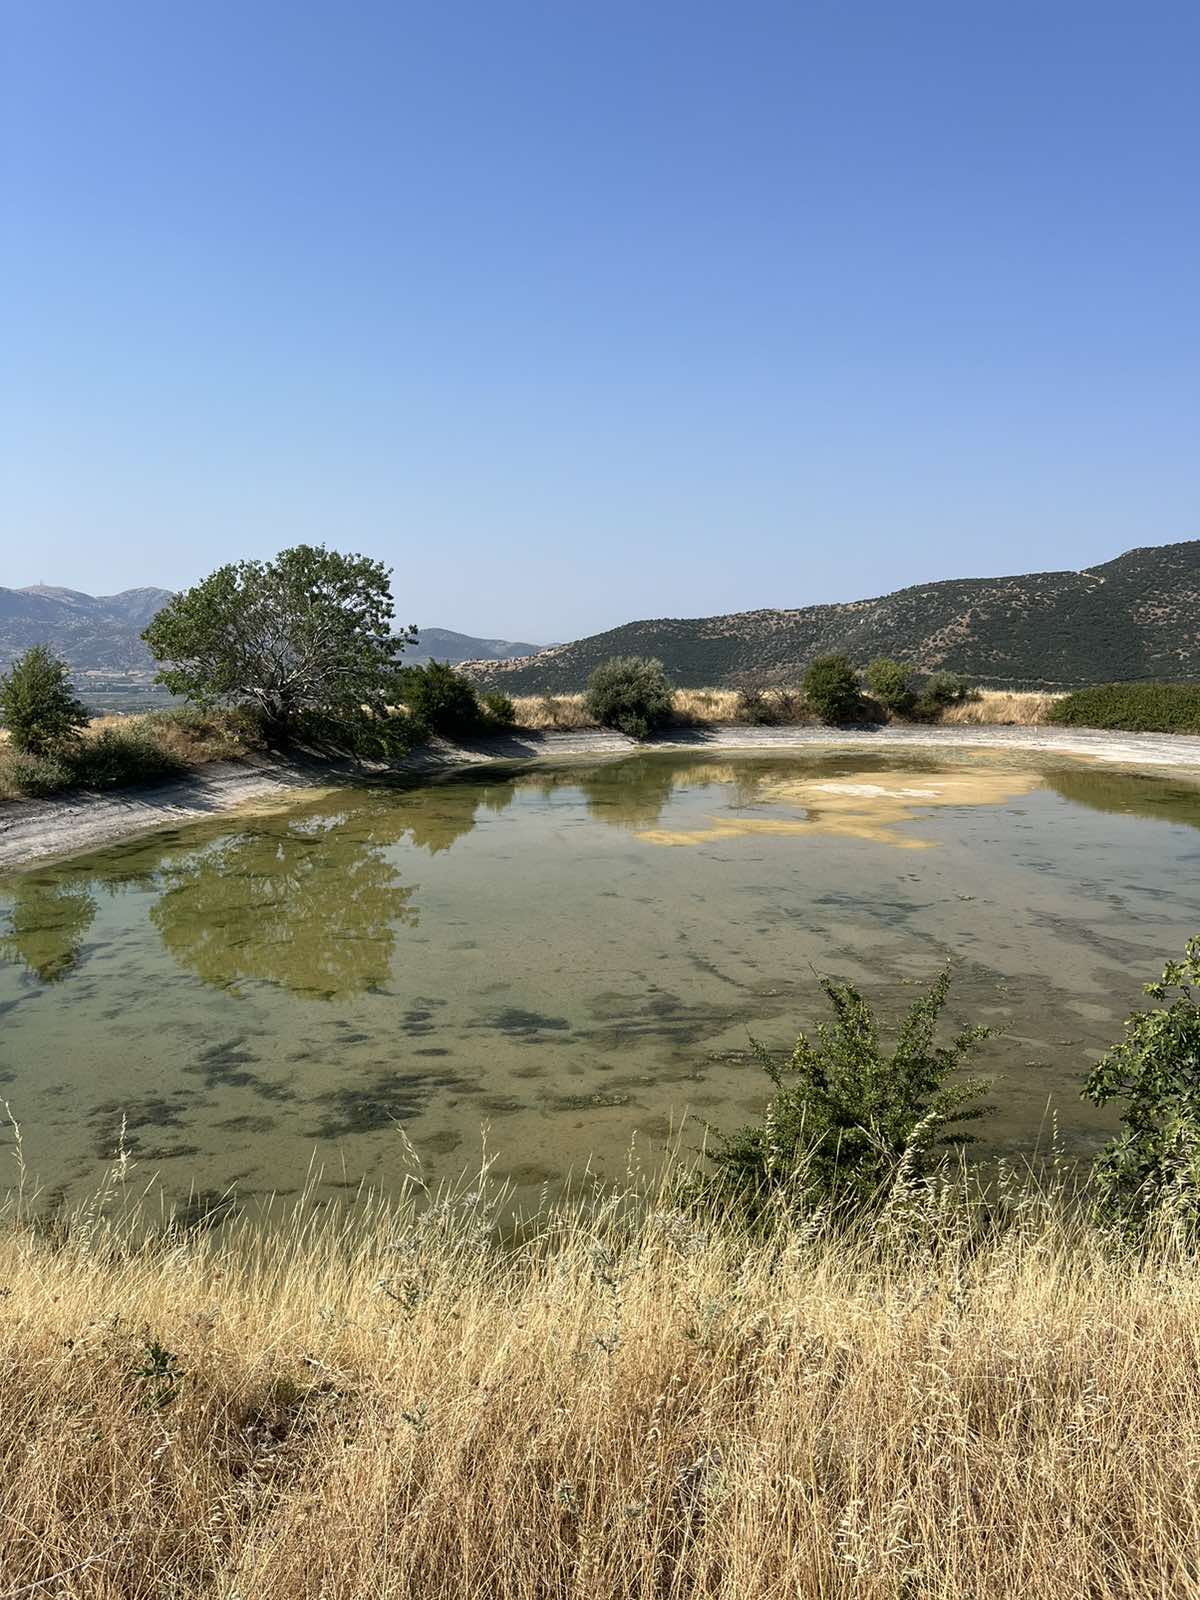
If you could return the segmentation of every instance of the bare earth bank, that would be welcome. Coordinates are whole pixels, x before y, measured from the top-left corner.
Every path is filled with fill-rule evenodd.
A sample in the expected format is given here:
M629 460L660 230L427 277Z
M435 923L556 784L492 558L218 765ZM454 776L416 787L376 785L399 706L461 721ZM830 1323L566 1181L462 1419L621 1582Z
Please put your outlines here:
M441 739L404 761L387 767L309 759L289 761L267 758L215 763L163 784L109 794L78 792L0 806L0 870L22 868L44 860L93 849L140 833L235 810L287 805L296 792L389 776L417 778L460 767L503 761L615 756L640 751L783 750L816 747L835 748L970 747L1067 754L1126 766L1200 770L1200 737L1029 727L938 726L853 730L806 727L720 727L673 731L640 744L611 731L535 732L515 731L457 745Z

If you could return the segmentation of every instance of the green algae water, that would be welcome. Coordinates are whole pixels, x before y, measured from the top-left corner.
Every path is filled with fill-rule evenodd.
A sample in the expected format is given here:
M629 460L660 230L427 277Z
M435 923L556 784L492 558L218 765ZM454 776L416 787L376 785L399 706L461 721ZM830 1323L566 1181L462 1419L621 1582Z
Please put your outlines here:
M950 956L957 962L949 1022L985 1021L998 1031L984 1052L998 1110L980 1129L986 1150L1026 1151L1046 1136L1051 1111L1067 1151L1091 1151L1110 1125L1078 1098L1081 1078L1169 955L1200 929L1200 791L1186 779L1136 774L1067 759L972 752L864 753L860 750L786 756L649 754L580 766L490 768L419 788L340 789L272 813L231 815L0 880L0 1092L23 1127L25 1158L48 1206L92 1193L123 1136L143 1179L156 1175L171 1197L294 1193L315 1163L321 1190L397 1185L405 1168L400 1127L435 1181L475 1165L484 1126L495 1169L525 1192L585 1170L619 1177L635 1138L648 1161L679 1126L683 1150L699 1147L706 1123L727 1129L761 1113L766 1086L748 1051L750 1034L779 1049L822 1016L816 971L855 981L890 1019Z

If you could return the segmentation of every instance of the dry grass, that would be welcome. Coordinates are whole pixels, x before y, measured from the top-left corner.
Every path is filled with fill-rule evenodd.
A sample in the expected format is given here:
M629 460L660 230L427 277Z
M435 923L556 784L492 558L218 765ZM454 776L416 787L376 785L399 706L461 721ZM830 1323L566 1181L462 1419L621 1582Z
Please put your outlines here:
M948 708L940 719L947 724L1016 725L1039 725L1045 721L1049 708L1060 696L1046 693L983 690L977 700ZM517 725L534 730L579 730L597 726L585 711L583 694L515 697L514 701ZM674 691L674 712L681 723L737 724L747 720L740 712L738 691L730 689L683 689ZM794 724L811 724L815 720L811 715L803 714L785 719ZM791 700L802 702L802 692L797 688L782 691Z
M726 1224L707 1228L660 1200L638 1213L603 1199L530 1223L519 1246L500 1248L479 1189L418 1211L374 1208L357 1224L304 1205L272 1229L167 1235L137 1249L104 1216L118 1185L62 1235L12 1222L0 1242L0 1596L43 1593L99 1600L426 1600L817 1600L1007 1600L1200 1596L1200 1271L1168 1255L1120 1264L1081 1228L1031 1200L986 1241L931 1200L935 1245L908 1227L881 1253L878 1239L840 1243L815 1229L753 1240Z
M47 783L42 775L46 769L36 761L32 778L29 761L8 748L7 734L0 731L0 800L20 798L27 794L42 794L75 784L87 788L95 759L89 759L89 750L105 737L127 747L140 745L159 754L163 771L202 766L210 762L241 757L262 744L252 718L238 711L205 712L186 707L131 716L103 716L92 719L66 760L57 763L55 781ZM139 769L147 765L144 758L130 764L130 775L120 782L139 781Z
M1038 726L1046 723L1050 707L1063 696L1054 693L981 690L978 699L951 706L944 711L941 721L947 724Z

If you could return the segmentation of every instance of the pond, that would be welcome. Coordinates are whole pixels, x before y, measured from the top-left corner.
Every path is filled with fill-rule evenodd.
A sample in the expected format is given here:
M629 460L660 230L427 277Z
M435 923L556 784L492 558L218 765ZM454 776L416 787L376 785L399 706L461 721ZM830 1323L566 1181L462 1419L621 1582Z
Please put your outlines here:
M529 1193L584 1169L619 1176L634 1138L648 1160L684 1118L683 1149L698 1147L706 1123L729 1129L762 1112L766 1081L747 1051L750 1034L781 1050L823 1015L817 971L851 979L892 1018L949 957L956 963L949 1022L986 1022L997 1030L980 1063L999 1077L983 1149L1027 1151L1046 1136L1050 1106L1067 1150L1092 1150L1111 1124L1079 1099L1080 1080L1163 963L1200 929L1200 790L1185 777L1147 776L1066 758L981 752L827 752L780 756L648 754L588 764L480 769L422 787L329 790L276 812L243 813L166 832L0 881L0 1091L23 1126L25 1158L49 1205L91 1193L123 1136L145 1179L156 1173L170 1196L296 1192L316 1160L322 1192L400 1181L403 1130L436 1180L475 1164L485 1123L497 1171Z

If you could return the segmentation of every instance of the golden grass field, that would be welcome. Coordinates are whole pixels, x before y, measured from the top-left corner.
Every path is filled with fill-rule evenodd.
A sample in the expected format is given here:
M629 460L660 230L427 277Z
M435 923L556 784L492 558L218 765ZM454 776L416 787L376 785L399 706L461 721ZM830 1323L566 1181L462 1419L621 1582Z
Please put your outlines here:
M1059 696L1040 692L1012 692L983 690L978 699L948 708L939 720L949 724L1036 725L1045 721L1049 708ZM583 694L514 697L518 725L532 729L576 730L597 726L586 712ZM675 714L683 721L725 723L739 722L738 691L726 689L675 690L674 699ZM816 719L801 709L787 716L788 723L815 724ZM798 704L802 700L800 689L784 690L790 701Z
M133 1181L128 1174L63 1229L11 1214L0 1236L0 1597L47 1595L85 1600L668 1600L1184 1600L1200 1594L1200 1268L1166 1248L1124 1262L1053 1202L1011 1185L1007 1223L983 1235L962 1203L914 1190L875 1233L839 1240L814 1223L754 1239L729 1223L702 1224L660 1192L549 1208L501 1247L484 1185L414 1207L331 1213L303 1205L268 1225L158 1234L140 1247L110 1218Z

